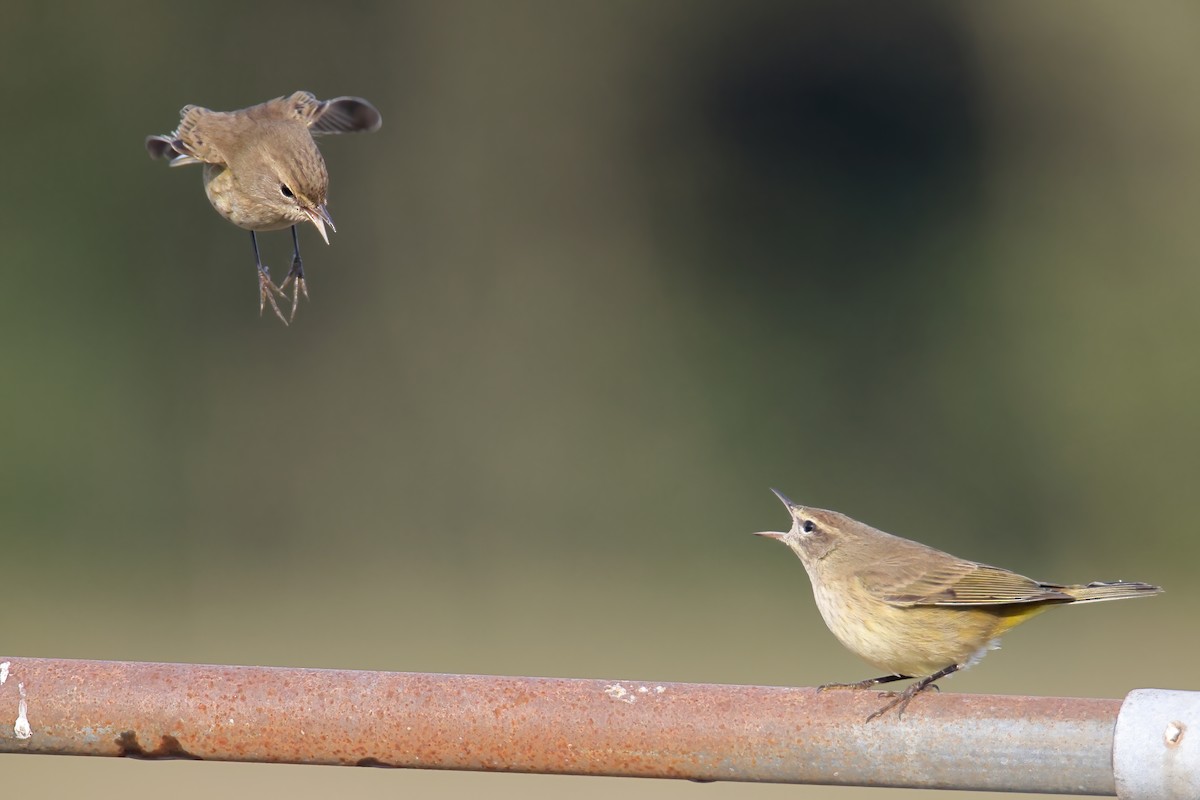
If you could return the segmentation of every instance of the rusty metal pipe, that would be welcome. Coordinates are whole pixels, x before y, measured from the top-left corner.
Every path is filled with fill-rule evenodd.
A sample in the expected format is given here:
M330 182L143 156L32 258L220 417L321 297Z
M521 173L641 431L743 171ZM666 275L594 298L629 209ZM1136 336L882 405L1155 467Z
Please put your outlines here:
M370 766L720 780L1113 795L1112 742L1119 700L932 694L918 696L901 720L892 714L865 725L864 718L879 705L875 693L774 687L115 662L0 657L0 752Z

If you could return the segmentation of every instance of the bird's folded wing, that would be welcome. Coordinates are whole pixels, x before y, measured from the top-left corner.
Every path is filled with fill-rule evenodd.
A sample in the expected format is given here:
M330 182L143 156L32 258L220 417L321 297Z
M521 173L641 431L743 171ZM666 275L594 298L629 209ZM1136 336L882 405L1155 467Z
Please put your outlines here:
M1069 601L1072 597L1046 585L1007 570L973 562L951 558L933 563L919 563L925 559L917 557L905 563L881 563L858 575L865 589L883 601L896 606L983 606L1052 601L1056 600Z

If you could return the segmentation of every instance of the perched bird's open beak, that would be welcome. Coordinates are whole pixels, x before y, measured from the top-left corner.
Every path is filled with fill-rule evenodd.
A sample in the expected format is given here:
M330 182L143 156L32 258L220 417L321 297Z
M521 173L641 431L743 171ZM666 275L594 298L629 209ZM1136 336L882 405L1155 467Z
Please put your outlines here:
M774 493L785 506L790 510L799 507L779 490L775 488L771 488L772 493Z
M328 246L329 240L325 228L326 223L330 229L336 232L336 227L324 203L314 208L303 207L303 211L314 225Z
M797 506L778 489L772 488L771 490L784 504L788 508L790 513ZM753 535L761 536L778 540L782 540L787 534L780 532L773 532L765 531L763 532L757 532Z

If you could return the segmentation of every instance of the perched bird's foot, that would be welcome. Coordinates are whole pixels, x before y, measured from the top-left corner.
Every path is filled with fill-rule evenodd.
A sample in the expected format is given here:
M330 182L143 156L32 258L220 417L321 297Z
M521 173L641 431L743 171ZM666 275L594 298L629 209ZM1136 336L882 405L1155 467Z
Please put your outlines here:
M907 706L916 695L930 688L940 691L940 687L934 685L936 681L960 669L961 665L957 664L952 664L940 670L911 684L901 692L881 692L879 696L892 698L890 701L867 717L866 722L868 723L884 714L893 708L897 709L897 719L902 718L903 713Z
M290 284L292 288L291 300L292 304L289 321L294 320L301 293L307 301L309 298L302 262L297 252L294 256L291 268L285 280L280 288L280 295L284 296Z
M275 314L287 326L288 321L281 312L275 298L276 293L281 297L286 297L283 291L271 281L269 270L265 265L259 265L258 276L260 295L260 317L266 305L269 302Z
M872 688L880 683L887 682L887 679L868 679L857 682L849 683L833 683L823 684L817 687L818 692L834 689L840 689L859 690ZM882 694L895 694L891 692L886 692Z
M909 679L913 676L898 674L894 674L868 679L852 683L836 683L824 684L818 687L818 691L823 691L829 689L848 689L857 690L868 689L880 684Z
M929 688L938 689L938 687L929 682L923 680L912 684L902 691L898 692L888 691L880 692L879 697L891 698L888 702L868 716L864 722L868 723L882 716L894 708L898 719L902 718L903 712L911 701L916 695Z
M877 694L882 698L890 698L889 702L868 716L865 721L870 722L896 707L898 719L910 701L919 693L929 688L940 690L933 682L958 668L956 664L933 675L920 679L902 691L882 691ZM833 689L865 690L884 683L909 679L913 676L893 674L852 683L841 683L825 684L818 687L818 692Z

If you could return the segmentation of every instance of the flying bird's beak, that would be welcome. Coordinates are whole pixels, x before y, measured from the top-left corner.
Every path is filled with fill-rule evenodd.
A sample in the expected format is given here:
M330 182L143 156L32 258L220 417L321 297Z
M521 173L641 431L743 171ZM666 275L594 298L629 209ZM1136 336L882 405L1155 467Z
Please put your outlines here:
M322 204L314 208L303 207L303 211L314 225L328 246L329 240L325 227L326 223L332 231L336 232L336 227L325 204Z

